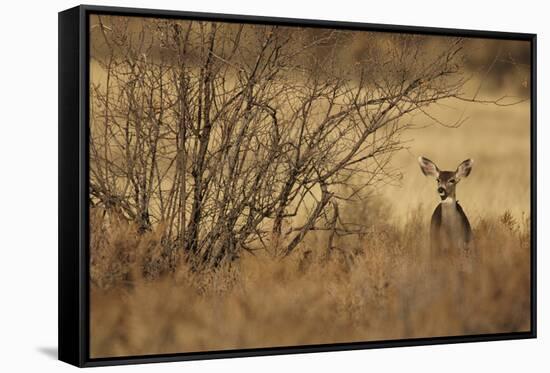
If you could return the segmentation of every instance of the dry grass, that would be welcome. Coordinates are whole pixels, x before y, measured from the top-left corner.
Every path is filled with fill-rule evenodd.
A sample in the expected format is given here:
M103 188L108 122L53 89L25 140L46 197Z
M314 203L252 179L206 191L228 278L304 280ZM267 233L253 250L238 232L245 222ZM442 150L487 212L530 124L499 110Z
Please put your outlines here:
M497 218L479 220L475 227L477 249L468 255L432 256L426 249L427 227L419 210L409 215L403 226L379 223L350 250L332 252L328 258L322 250L317 250L314 238L309 239L297 254L282 261L260 256L247 256L232 266L201 274L191 272L182 261L174 272L162 273L176 258L163 255L162 243L154 232L137 237L132 225L111 219L109 226L101 213L94 212L92 218L91 356L98 357L280 346L521 331L530 329L530 240L528 219L518 220L508 211Z

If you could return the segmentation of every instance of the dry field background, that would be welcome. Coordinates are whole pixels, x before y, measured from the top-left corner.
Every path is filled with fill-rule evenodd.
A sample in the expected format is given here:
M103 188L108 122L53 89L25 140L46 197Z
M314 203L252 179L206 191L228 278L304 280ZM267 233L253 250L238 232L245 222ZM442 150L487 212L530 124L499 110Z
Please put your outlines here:
M474 167L471 175L457 186L457 197L471 220L475 221L487 216L495 217L508 210L518 217L529 216L530 202L530 106L528 101L514 106L503 107L475 104L458 105L453 108L434 108L430 113L449 122L462 115L468 118L464 124L457 128L451 128L435 125L408 132L404 137L409 138L408 149L397 154L393 161L394 165L402 170L403 178L398 185L384 187L381 193L392 202L393 209L397 216L402 217L421 204L425 214L431 214L438 201L434 180L421 174L417 161L418 156L422 155L431 159L443 170L455 170L459 163L468 158L474 159ZM418 117L419 128L424 121Z
M308 240L305 246L310 248L279 262L260 256L247 256L235 265L197 274L182 263L174 274L152 281L143 278L141 268L148 264L152 253L160 254L159 236L149 232L137 239L134 226L119 222L101 232L101 242L92 242L92 249L103 254L92 268L91 311L91 355L95 357L135 355L314 344L526 331L530 329L530 240L528 220L520 221L505 213L497 219L478 220L473 230L477 241L476 253L468 256L431 257L426 249L428 232L423 214L411 213L402 228L381 222L373 224L373 232L355 244L354 253L336 253L327 259L315 251L315 238ZM94 231L91 237L99 237L99 232Z
M91 326L91 357L104 357L365 341L526 331L530 329L530 102L505 107L444 100L429 108L428 114L446 123L452 123L460 118L468 118L459 128L448 128L431 122L425 114L406 118L414 128L403 132L406 147L393 155L390 166L402 174L402 178L389 185L379 185L365 202L342 205L341 214L368 227L362 234L336 238L335 250L326 251L327 232L310 232L291 256L273 258L265 252L245 253L238 259L208 270L196 271L187 264L182 256L167 258L163 253L162 223L140 235L138 225L98 208L91 208ZM443 170L454 170L463 159L473 158L475 162L471 175L457 186L457 196L473 226L476 248L466 254L434 255L428 251L429 218L438 201L435 181L422 175L417 163L419 154L430 158ZM513 83L480 91L485 97L516 89ZM470 43L477 55L485 50L483 44ZM467 88L473 93L481 82L474 79ZM91 64L97 82L105 75ZM176 270L167 273L158 270L168 266Z

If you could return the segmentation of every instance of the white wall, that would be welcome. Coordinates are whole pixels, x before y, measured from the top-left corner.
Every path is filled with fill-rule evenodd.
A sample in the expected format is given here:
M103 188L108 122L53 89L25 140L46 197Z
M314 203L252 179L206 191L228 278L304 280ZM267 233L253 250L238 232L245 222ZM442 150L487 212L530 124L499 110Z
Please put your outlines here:
M34 2L12 0L3 2L0 23L0 96L0 181L0 370L7 372L41 370L70 370L69 366L53 359L57 343L57 33L57 12L78 4L72 1ZM179 363L114 368L118 370L146 371L152 369L163 371L185 369L190 372L238 371L242 372L327 371L369 370L440 372L463 372L467 369L508 372L524 371L550 365L547 356L550 351L548 313L548 297L543 297L542 290L548 289L549 271L542 269L548 258L545 250L549 242L549 224L544 210L550 207L550 200L544 193L548 185L550 170L550 152L539 145L539 210L539 336L537 340L513 341L375 350ZM350 0L314 1L281 0L271 1L246 0L156 1L133 0L105 1L96 0L96 4L227 13L412 25L495 30L538 33L539 144L547 144L550 139L550 130L547 125L548 111L545 106L549 99L549 71L550 28L544 1L457 1L452 4L439 0L429 1L392 0L384 1L354 1Z

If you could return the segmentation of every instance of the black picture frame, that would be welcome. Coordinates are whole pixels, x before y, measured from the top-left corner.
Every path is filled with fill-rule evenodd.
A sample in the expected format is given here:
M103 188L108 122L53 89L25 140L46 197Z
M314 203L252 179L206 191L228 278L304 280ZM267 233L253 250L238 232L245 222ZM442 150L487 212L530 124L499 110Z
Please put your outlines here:
M59 13L59 33L58 37L59 70L59 234L58 258L59 262L59 324L58 328L59 360L81 367L239 357L378 348L536 338L537 325L536 246L536 90L536 34L485 31L360 23L218 14L146 9L81 5ZM300 26L405 33L529 41L531 46L531 204L531 328L529 332L506 333L349 343L203 352L120 357L112 358L89 358L89 276L88 177L88 152L89 46L88 23L90 14L101 14L201 20L293 26Z

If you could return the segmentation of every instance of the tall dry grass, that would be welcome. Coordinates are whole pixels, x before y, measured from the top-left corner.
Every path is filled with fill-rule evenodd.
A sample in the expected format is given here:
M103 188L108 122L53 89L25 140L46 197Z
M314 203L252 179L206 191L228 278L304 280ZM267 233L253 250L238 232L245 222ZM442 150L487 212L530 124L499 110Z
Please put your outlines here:
M91 357L99 357L299 345L522 331L530 329L530 245L529 218L517 218L507 211L495 218L480 219L473 225L477 248L466 255L434 255L427 250L427 226L420 208L409 214L404 225L393 225L377 219L372 225L372 229L359 240L348 240L348 249L334 250L328 253L317 244L324 238L312 235L294 255L283 260L273 259L261 254L251 255L218 270L201 273L191 271L179 257L167 253L159 236L154 231L138 237L134 226L96 211L92 211L91 280Z

